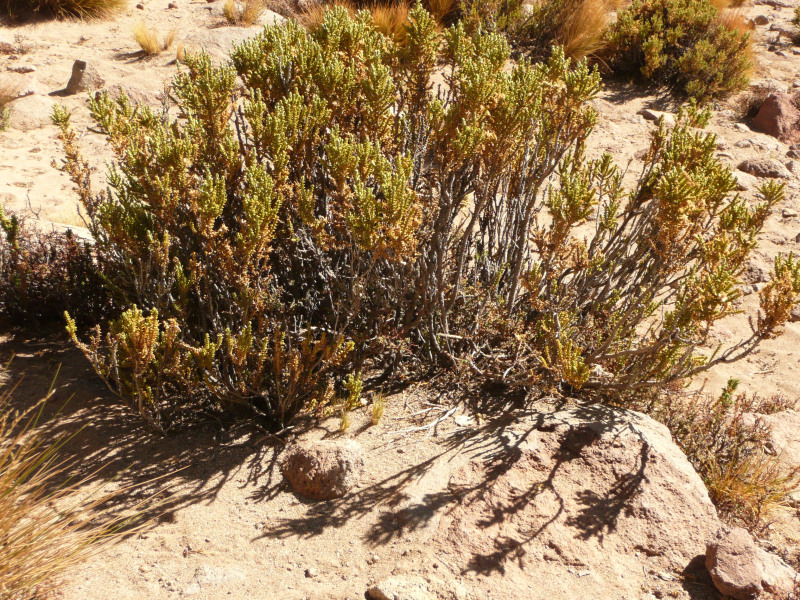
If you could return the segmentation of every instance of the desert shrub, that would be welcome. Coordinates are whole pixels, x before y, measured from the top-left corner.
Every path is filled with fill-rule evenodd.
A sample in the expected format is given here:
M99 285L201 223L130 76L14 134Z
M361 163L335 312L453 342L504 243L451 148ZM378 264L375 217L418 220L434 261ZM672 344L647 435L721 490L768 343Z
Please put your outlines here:
M0 17L5 16L13 19L37 16L64 18L74 17L81 18L105 18L110 16L126 5L126 0L0 0Z
M800 472L786 468L780 461L780 457L769 453L767 446L769 430L760 416L795 408L795 403L779 396L767 398L735 394L739 381L732 379L718 397L696 392L689 393L675 389L660 394L649 404L638 406L669 427L676 441L705 482L713 502L725 517L739 521L752 530L765 523L777 507L786 506L791 493L796 491L800 482Z
M736 19L721 16L720 11L708 0L634 0L631 4L621 12L607 35L607 62L614 71L634 74L649 82L667 86L674 91L699 99L719 97L746 86L751 65L750 35L736 26Z
M715 138L696 129L709 115L693 111L671 132L662 124L654 133L639 183L627 191L609 155L595 161L584 157L584 143L597 118L588 102L599 89L599 75L556 50L546 63L509 65L510 48L501 36L482 32L470 37L462 23L440 33L428 12L415 7L402 45L376 30L367 11L351 18L343 8L328 12L321 26L309 32L294 23L271 27L233 51L231 66L213 67L209 56L188 56L172 87L183 119L168 121L145 107L99 95L90 107L117 157L108 193L92 194L65 110L57 111L71 172L90 220L99 260L125 313L103 333L96 329L83 349L113 389L136 402L144 416L157 423L161 407L204 394L220 402L253 405L282 429L304 408L328 402L343 391L346 374L399 363L461 368L481 378L515 386L557 385L571 392L583 389L617 395L674 381L744 355L781 329L800 290L800 268L793 257L777 259L775 280L765 286L750 338L708 356L701 351L714 321L735 311L740 273L771 208L784 196L780 184L765 184L762 201L752 206L734 194L735 178L715 157ZM595 232L585 241L574 232L596 214ZM443 73L443 85L433 88L433 72Z
M59 461L58 452L67 439L63 438L48 442L36 428L43 401L23 412L17 412L10 405L10 394L4 390L0 395L0 600L33 600L52 597L64 572L78 565L107 542L119 538L122 528L130 525L131 521L120 517L113 517L101 506L115 495L102 492L88 495L80 490L87 481L68 481L68 464Z
M0 316L18 324L42 325L61 321L64 310L69 310L80 323L97 323L109 310L108 298L100 275L92 258L91 247L71 233L46 233L29 228L14 215L5 216L0 208L0 310Z

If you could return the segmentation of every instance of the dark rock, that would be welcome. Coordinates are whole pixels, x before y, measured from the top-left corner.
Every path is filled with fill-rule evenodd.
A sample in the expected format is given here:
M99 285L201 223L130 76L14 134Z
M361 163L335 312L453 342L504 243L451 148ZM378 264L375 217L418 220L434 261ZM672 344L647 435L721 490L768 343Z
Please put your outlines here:
M91 90L102 88L105 82L96 70L90 63L77 59L73 65L72 75L65 90L66 94L71 95Z

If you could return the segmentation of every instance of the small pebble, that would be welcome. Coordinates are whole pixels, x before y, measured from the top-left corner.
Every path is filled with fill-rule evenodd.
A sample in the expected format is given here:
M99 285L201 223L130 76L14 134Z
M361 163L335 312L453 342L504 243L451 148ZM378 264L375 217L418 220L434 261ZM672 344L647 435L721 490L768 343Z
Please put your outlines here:
M177 3L172 2L168 4L168 9L177 9L178 7Z

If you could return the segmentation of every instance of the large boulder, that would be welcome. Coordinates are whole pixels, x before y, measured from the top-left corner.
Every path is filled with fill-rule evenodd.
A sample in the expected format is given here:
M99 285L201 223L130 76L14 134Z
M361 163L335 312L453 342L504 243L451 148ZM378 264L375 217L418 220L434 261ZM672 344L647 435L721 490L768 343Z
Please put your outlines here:
M776 92L769 95L764 102L753 120L751 125L754 130L767 134L789 144L800 141L800 111L796 106L791 95L784 92Z
M344 496L358 483L364 463L363 451L360 445L352 440L332 441L304 442L297 444L289 449L281 467L281 471L293 490L300 495L316 500L327 500Z
M532 416L534 424L526 430L505 427L497 449L490 453L482 452L452 474L447 488L458 500L443 516L433 544L442 548L440 556L458 572L475 572L489 576L497 597L524 597L542 581L547 581L549 600L572 599L577 589L592 590L592 598L641 598L644 591L680 598L689 598L678 581L686 574L702 579L707 576L702 564L707 542L721 526L703 482L663 425L640 413L599 406L569 408Z

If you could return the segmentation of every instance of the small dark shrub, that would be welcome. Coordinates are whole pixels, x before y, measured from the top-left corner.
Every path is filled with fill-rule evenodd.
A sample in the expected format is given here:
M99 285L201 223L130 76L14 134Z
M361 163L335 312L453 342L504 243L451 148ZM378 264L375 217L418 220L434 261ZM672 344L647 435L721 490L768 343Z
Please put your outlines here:
M232 66L213 67L209 56L188 56L172 87L183 118L174 120L101 94L91 105L95 120L106 133L119 163L109 176L110 193L93 194L64 109L56 112L67 154L67 165L91 222L98 258L117 302L128 311L81 346L112 388L135 401L143 415L156 424L164 407L204 395L219 402L252 405L283 429L301 410L329 402L367 368L403 362L458 369L509 387L558 386L571 394L583 389L614 396L675 381L750 353L762 339L778 334L800 292L800 266L792 256L778 258L748 338L712 354L702 351L713 322L736 311L741 272L772 207L784 197L781 185L766 183L753 206L734 194L735 178L715 157L715 138L698 130L710 115L691 110L672 132L662 124L654 133L638 185L627 191L610 156L588 160L583 145L597 118L588 102L599 89L599 75L556 49L546 63L508 65L510 49L502 37L484 32L469 36L463 23L440 33L429 13L414 7L402 45L377 30L368 11L351 18L342 8L328 12L321 26L309 32L294 23L271 27L233 51ZM594 214L597 227L588 240L574 232ZM434 89L432 75L444 73L444 84Z
M69 310L80 323L97 323L108 311L108 297L92 257L91 246L70 233L45 233L29 229L14 216L6 217L0 209L0 225L2 232L0 243L0 316L19 324L42 325L63 320L63 310Z
M667 86L674 91L702 100L722 96L746 86L751 65L750 35L736 26L735 19L720 16L718 9L708 0L634 0L627 8L621 11L608 34L607 62L613 71L636 74L646 81Z

